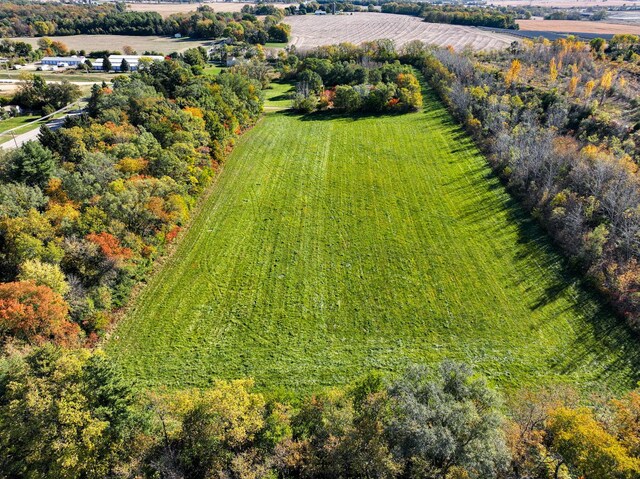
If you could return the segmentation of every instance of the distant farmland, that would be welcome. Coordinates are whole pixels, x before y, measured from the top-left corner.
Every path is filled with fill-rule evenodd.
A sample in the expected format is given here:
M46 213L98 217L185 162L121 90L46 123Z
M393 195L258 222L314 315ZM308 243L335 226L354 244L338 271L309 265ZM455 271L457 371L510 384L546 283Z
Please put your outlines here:
M207 44L210 41L204 40L193 40L185 38L177 39L169 37L155 36L111 35L73 35L69 36L55 36L49 37L53 40L58 40L64 43L71 49L80 50L84 50L88 52L108 49L113 50L122 50L123 46L127 45L132 47L140 53L147 51L155 51L166 54L191 48ZM34 37L16 37L11 40L23 41L35 46L40 38Z
M219 12L239 12L246 3L226 2L204 2L202 3L127 3L128 9L132 11L145 12L156 12L165 18L176 13L187 13L196 11L198 7L205 5L210 7ZM255 5L253 2L251 5Z
M427 23L416 17L409 16L366 12L349 15L333 15L321 16L311 15L286 17L284 21L292 26L292 38L291 43L300 49L304 49L344 42L359 44L365 41L385 38L394 40L398 46L414 40L445 46L450 45L457 49L462 49L468 45L477 50L486 50L504 48L518 38L505 34L492 32L472 27Z
M466 135L454 123L439 103L429 98L425 112L396 116L350 118L320 114L303 117L273 110L239 141L196 220L171 258L143 291L131 313L117 326L105 348L140 386L179 388L210 385L215 378L254 377L261 389L311 390L349 382L369 370L398 371L413 362L434 364L448 357L472 363L496 384L507 387L567 381L586 389L605 384L616 390L634 386L638 376L638 346L625 327L570 274L539 228L515 205ZM279 87L269 108L287 103Z

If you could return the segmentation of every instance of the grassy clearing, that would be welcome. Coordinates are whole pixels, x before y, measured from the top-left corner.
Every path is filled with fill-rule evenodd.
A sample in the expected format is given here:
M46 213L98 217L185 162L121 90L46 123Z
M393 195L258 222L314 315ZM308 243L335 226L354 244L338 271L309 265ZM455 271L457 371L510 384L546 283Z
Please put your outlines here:
M13 142L15 138L22 134L38 129L43 125L46 124L46 121L38 121L24 126L14 130L8 131L10 129L0 131L0 145L10 142Z
M275 82L271 84L270 88L265 91L265 110L288 109L291 105L291 95L294 91L294 87L291 83L281 82Z
M223 68L223 67L216 65L208 65L203 69L203 73L206 75L212 76L216 76L220 74Z
M240 140L199 216L171 259L144 290L132 312L114 332L106 348L129 376L137 379L142 387L208 386L214 378L254 377L261 388L307 391L348 382L371 369L396 372L411 362L433 363L448 357L467 361L486 373L494 383L507 387L559 380L590 389L606 385L618 390L633 386L638 378L638 344L616 318L578 283L546 240L542 231L516 206L486 166L485 161L438 102L430 98L426 111L402 116L349 118L321 115L302 117L274 111Z
M206 75L212 76L216 76L225 71L228 67L220 65L214 64L209 64L204 68L203 69L203 73Z
M22 116L18 116L9 118L4 120L0 120L0 133L5 132L5 131L25 125L38 119L42 116L39 115L26 115Z
M15 130L9 131L4 131L0 132L0 145L8 142L14 141L14 138L22 134L38 129L49 121L58 117L60 117L56 116L47 120L35 122L31 124L26 125Z
M288 43L284 42L268 42L263 46L266 48L279 49L283 49L287 47Z

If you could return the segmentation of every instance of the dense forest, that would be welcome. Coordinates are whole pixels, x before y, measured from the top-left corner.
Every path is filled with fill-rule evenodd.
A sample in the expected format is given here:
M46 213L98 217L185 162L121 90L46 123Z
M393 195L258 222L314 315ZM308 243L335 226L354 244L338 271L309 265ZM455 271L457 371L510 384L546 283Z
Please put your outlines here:
M194 12L186 14L174 14L165 20L156 12L127 12L125 4L74 5L51 3L43 4L27 2L8 3L3 1L0 5L0 33L3 37L24 36L42 36L88 34L155 35L173 35L178 34L195 38L210 38L231 37L236 40L254 44L263 44L269 41L287 41L289 31L286 25L279 23L284 15L282 11L277 9L268 9L269 13L264 20L260 20L251 12L217 13L209 6L201 6Z
M164 24L161 16L156 13L126 12L124 4L80 5L74 5L54 3L43 4L23 1L3 2L0 6L0 31L3 37L12 36L35 36L60 35L110 33L120 34L147 35L159 34L163 30Z

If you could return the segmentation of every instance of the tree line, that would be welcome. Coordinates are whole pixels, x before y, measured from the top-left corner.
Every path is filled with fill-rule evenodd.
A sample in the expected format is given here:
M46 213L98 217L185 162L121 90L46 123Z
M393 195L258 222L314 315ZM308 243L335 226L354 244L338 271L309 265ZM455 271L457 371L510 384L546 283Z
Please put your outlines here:
M495 170L506 182L511 192L520 198L571 260L608 299L637 331L640 318L640 299L637 294L640 276L637 260L640 253L640 185L637 172L640 145L636 118L633 113L638 91L628 81L635 68L632 62L625 62L623 57L636 48L625 38L614 38L609 45L597 38L590 45L570 39L524 43L481 60L445 49L435 49L416 58L423 72L458 120L462 122L488 156Z
M290 33L289 25L281 23L284 14L282 10L277 9L263 18L265 20L259 20L254 13L248 13L246 8L241 12L231 12L217 13L209 6L201 6L194 12L186 14L173 14L165 20L164 33L172 35L178 33L182 35L197 38L231 38L237 41L253 44L263 44L269 41L276 42L288 42Z
M333 2L326 0L319 0L321 1L313 0L315 1L304 2L294 6L294 4L284 7L283 12L284 10L285 15L302 15L311 14L319 10L329 13L338 12L352 12L367 11L367 8L363 8L351 2ZM366 7L366 3L362 4Z
M138 35L150 35L159 34L163 27L163 19L159 14L151 12L127 12L124 4L76 5L57 3L42 4L20 0L0 5L0 31L3 37L22 36L41 36L108 33Z
M125 304L132 287L143 279L158 256L186 223L193 205L238 135L256 121L262 110L261 84L246 75L232 71L213 78L198 74L201 70L186 63L192 57L183 55L183 59L145 64L138 73L114 78L113 85L93 86L87 114L67 121L63 127L54 132L43 127L38 142L28 142L14 151L3 151L0 157L0 335L34 345L49 341L60 344L73 345L95 342L109 324L113 310ZM48 85L37 76L24 85L19 94L36 102L44 102L53 93L59 102L65 85Z
M493 8L485 8L455 5L435 5L428 3L399 3L391 2L382 4L381 9L381 13L391 13L409 15L423 17L425 22L488 27L509 29L513 29L517 30L519 27L515 21L516 15L510 12L505 12L499 9Z
M266 7L259 11L269 11L264 20L260 20L251 11L217 13L208 6L200 6L196 12L172 15L166 19L156 12L138 12L126 11L126 4L75 5L50 3L42 4L20 1L0 4L0 33L3 37L26 36L42 36L88 34L92 35L105 34L128 35L173 35L178 34L195 38L212 38L231 37L236 40L254 44L263 44L269 41L288 41L289 30L286 25L279 23L285 14L281 10Z
M621 479L640 477L640 392L633 391L618 398L602 397L583 398L564 386L519 391L506 402L481 377L464 364L445 362L437 368L410 367L404 374L389 377L373 372L350 385L285 400L257 392L251 380L218 381L207 390L141 392L135 389L102 351L64 350L50 345L29 350L17 350L0 362L0 478L29 477L64 477L69 479L140 478L204 479L208 478L321 479L351 478L420 479L546 479L550 478Z

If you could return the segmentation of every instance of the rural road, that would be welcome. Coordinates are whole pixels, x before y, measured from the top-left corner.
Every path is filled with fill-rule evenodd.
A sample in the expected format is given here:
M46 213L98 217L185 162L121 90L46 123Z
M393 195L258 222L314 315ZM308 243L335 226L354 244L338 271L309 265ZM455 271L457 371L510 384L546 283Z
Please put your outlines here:
M79 86L91 86L97 83L99 84L102 83L102 79L98 81L70 81L69 83ZM24 80L17 78L15 79L0 79L0 84L6 84L13 85L22 83ZM59 80L45 80L49 83L61 83L64 79ZM35 72L28 72L31 73L37 73Z
M15 136L8 141L0 145L0 148L5 149L13 149L18 148L28 141L37 140L41 128L36 128L32 130ZM65 119L69 116L76 116L82 113L82 110L73 110L61 118L55 119L45 124L54 131L60 128L64 123Z

